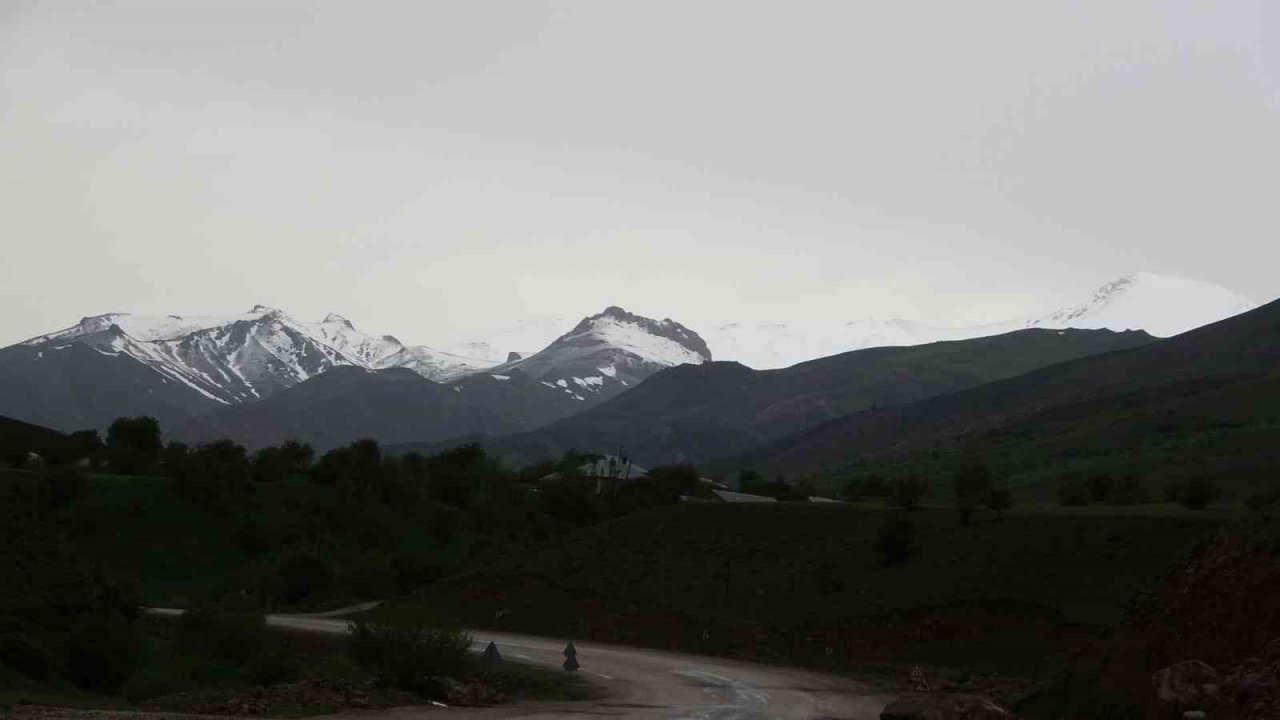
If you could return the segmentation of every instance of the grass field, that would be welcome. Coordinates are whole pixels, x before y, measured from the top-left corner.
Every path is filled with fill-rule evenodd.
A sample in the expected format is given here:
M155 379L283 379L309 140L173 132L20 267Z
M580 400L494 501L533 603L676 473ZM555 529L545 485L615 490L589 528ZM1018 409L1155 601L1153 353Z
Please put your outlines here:
M986 663L1008 668L1048 658L1098 627L1118 623L1128 603L1216 530L1230 515L1194 514L1175 508L1014 510L1001 521L987 518L962 527L954 511L931 507L912 514L919 554L903 564L885 565L872 543L888 512L884 507L813 505L732 506L697 503L629 517L571 535L527 555L444 580L425 591L391 602L373 612L378 617L404 617L443 611L472 626L821 665L884 662Z

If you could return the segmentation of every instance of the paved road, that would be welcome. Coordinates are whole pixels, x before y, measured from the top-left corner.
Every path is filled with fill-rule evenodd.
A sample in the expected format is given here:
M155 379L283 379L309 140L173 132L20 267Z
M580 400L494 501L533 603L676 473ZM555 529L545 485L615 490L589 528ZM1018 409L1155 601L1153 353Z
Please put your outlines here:
M864 685L846 679L803 671L720 659L591 643L575 643L581 673L607 691L604 700L570 703L530 703L489 709L405 708L375 713L341 715L345 719L394 720L413 718L580 718L585 715L650 719L675 719L702 720L846 718L875 720L890 698ZM477 651L495 641L503 658L559 668L563 660L564 641L487 631L471 632ZM268 615L267 622L273 626L333 634L347 633L347 621L330 617L296 615ZM176 614L181 611L152 610L158 614Z

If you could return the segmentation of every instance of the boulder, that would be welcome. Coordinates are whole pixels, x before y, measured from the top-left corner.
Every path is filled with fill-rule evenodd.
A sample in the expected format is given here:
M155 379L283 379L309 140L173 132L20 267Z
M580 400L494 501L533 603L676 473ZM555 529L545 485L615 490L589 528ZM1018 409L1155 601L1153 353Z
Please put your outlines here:
M1265 677L1254 673L1240 679L1236 687L1236 702L1240 704L1250 704L1266 698L1270 691L1270 686Z
M1152 677L1152 682L1158 701L1165 705L1184 709L1200 708L1215 702L1220 678L1218 672L1206 663L1196 660L1189 660L1174 664L1155 673Z
M1269 642L1265 647L1262 653L1263 659L1270 662L1280 662L1280 636Z

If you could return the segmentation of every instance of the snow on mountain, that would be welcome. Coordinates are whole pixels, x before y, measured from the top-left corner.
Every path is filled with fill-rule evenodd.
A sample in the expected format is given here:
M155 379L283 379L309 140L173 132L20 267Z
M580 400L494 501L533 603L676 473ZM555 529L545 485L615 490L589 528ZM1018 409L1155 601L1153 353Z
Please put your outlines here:
M1215 285L1182 278L1139 272L1104 285L1084 302L1041 316L970 327L946 327L899 319L865 319L842 323L797 322L777 323L735 323L711 328L703 333L718 359L738 361L757 369L781 368L808 360L871 347L906 346L995 335L1026 328L1143 330L1160 337L1169 337L1255 308L1256 304L1235 293Z
M495 373L521 372L549 387L557 388L581 401L607 398L665 368L683 364L698 364L711 361L711 352L706 343L697 333L671 319L655 320L633 314L612 305L602 313L585 318L572 329L532 356L504 364L494 369Z
M370 336L359 331L346 319L332 313L318 323L299 322L278 309L259 305L243 315L223 317L154 317L115 313L86 318L74 326L25 341L30 346L82 342L106 354L126 354L170 379L181 382L222 403L234 403L257 400L337 366L355 366L373 370L404 366L434 381L445 381L492 366L491 362L436 351L424 346L409 347L390 336Z
M1159 337L1170 337L1254 309L1257 305L1246 298L1220 286L1183 278L1140 272L1112 282L1097 290L1088 301L1027 322L1024 327L1099 329L1104 328L1115 330L1140 329Z

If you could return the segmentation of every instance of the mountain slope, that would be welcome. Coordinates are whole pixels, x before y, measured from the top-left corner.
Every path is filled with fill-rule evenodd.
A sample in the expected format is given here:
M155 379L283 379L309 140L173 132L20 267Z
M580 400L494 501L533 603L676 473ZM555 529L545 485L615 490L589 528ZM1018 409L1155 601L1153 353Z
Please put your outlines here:
M166 374L163 364L138 349L135 342L114 326L104 330L84 335L74 341L53 340L39 345L17 345L0 349L0 412L23 421L65 431L105 428L117 416L150 415L168 426L219 406L219 401L199 387L175 374ZM130 347L142 358L126 352Z
M515 370L507 375L479 373L447 385L433 382L406 368L371 370L355 367L338 367L257 402L223 407L179 425L170 436L191 443L228 438L252 448L293 440L308 442L322 451L368 437L386 443L471 437L524 431L581 410L582 403Z
M659 372L631 390L585 412L522 435L485 441L518 461L531 462L571 449L614 452L619 447L637 462L646 465L685 461L700 462L746 449L863 408L899 404L975 386L1073 358L1151 343L1152 337L1138 332L1026 330L996 337L901 348L880 348L851 352L778 370L758 371L730 361L680 366Z
M1017 318L989 325L966 327L942 327L904 319L881 320L866 318L837 324L798 320L784 323L736 323L710 328L703 333L718 358L735 360L756 368L780 368L810 359L868 347L906 346L990 336L1027 328L1143 330L1159 337L1169 337L1253 309L1257 305L1235 293L1211 284L1175 277L1140 272L1103 285L1082 302L1042 316Z
M1062 363L1007 380L903 406L856 413L807 430L750 455L744 461L784 472L810 472L847 464L858 459L882 457L940 447L954 447L1058 409L1094 402L1104 411L1129 401L1124 396L1151 390L1156 396L1185 391L1185 384L1208 386L1233 384L1274 374L1280 361L1280 300L1243 314L1140 348Z

